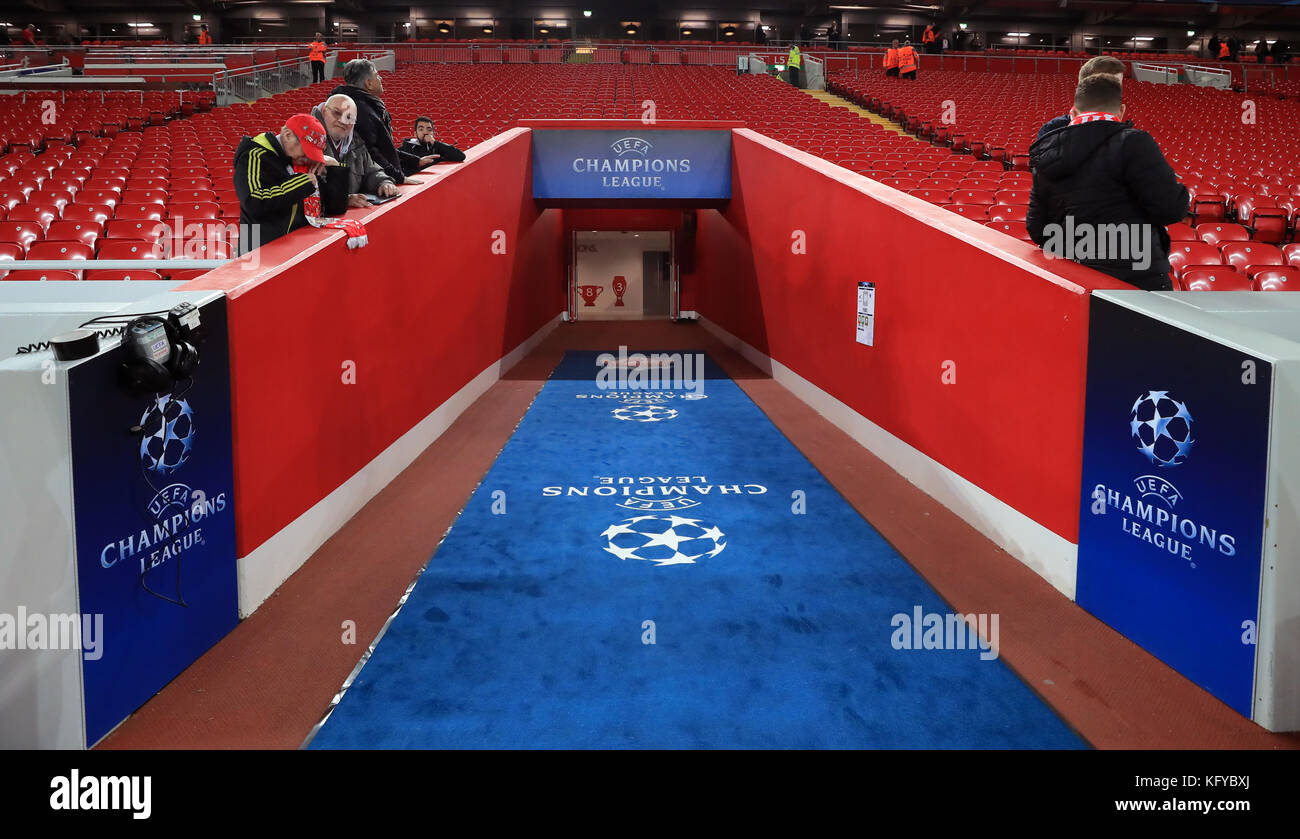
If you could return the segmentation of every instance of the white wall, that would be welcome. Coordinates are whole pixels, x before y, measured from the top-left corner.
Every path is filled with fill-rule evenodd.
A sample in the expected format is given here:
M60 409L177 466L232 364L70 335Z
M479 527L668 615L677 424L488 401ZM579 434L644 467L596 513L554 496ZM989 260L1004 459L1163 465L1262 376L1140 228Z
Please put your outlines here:
M576 257L578 286L593 285L603 287L593 306L588 308L580 294L577 303L577 315L578 319L640 318L643 313L643 252L648 251L668 251L671 245L668 232L646 231L635 232L601 231L597 232L578 232L577 237L578 251ZM627 283L627 289L623 296L623 306L618 306L613 284L615 276L623 276Z

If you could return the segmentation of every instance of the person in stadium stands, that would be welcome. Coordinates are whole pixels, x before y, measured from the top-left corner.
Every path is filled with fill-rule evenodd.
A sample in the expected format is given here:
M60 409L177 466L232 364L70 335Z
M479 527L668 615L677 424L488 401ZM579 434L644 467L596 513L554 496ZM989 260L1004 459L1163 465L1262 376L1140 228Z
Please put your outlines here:
M1279 39L1274 43L1272 50L1272 55L1275 64L1283 64L1288 63L1290 59L1289 52L1289 45L1285 40Z
M354 134L357 112L355 102L347 95L337 94L330 97L323 103L313 108L312 115L325 126L327 137L325 153L340 162L341 170L325 171L325 177L332 178L339 172L345 172L348 181L347 207L362 208L370 206L364 195L395 196L400 193L392 180L373 159L364 143L357 141ZM323 206L324 215L339 215L344 210Z
M416 119L414 127L415 137L406 139L399 150L406 153L402 158L404 172L409 175L437 162L463 162L465 158L464 152L454 146L434 140L435 128L432 118L424 115Z
M787 63L788 78L791 84L797 88L801 88L802 60L802 56L798 44L791 46L788 54Z
M1219 44L1217 56L1218 60L1226 61L1230 59L1231 55L1229 43L1224 41Z
M811 33L806 23L800 25L799 38L797 45L802 47L808 45L811 39Z
M1125 72L1125 66L1122 61L1111 56L1096 56L1085 62L1079 70L1078 81L1097 74L1104 74L1112 76L1122 85ZM1043 125L1037 134L1037 138L1041 138L1049 132L1063 128L1069 125L1071 116L1067 114L1053 118Z
M211 45L213 42L207 24L203 24L199 33L197 41L199 45Z
M972 37L970 48L973 51L983 51L984 47L979 35L976 32Z
M885 76L897 77L899 73L898 68L899 43L896 39L892 41L892 46L886 49L884 60Z
M1229 56L1229 60L1233 62L1237 62L1239 57L1240 51L1242 47L1242 42L1235 37L1228 38Z
M326 131L318 120L308 114L297 114L290 118L278 134L266 132L253 137L244 137L237 148L234 163L234 187L240 203L241 239L265 244L308 224L304 202L319 192L322 210L346 207L348 178L342 177L320 177L327 165L338 165L337 161L325 155ZM295 168L304 169L300 174Z
M1098 226L1115 225L1108 230L1124 229L1129 253L1091 253L1075 260L1142 289L1171 290L1168 258L1170 239L1165 226L1182 220L1189 209L1189 195L1150 135L1121 120L1125 112L1120 83L1110 74L1096 74L1080 81L1077 88L1070 126L1047 134L1030 146L1033 181L1025 225L1033 243L1053 249L1061 246L1060 231L1094 231L1094 243L1119 240L1120 236L1107 234ZM1050 250L1059 256L1071 251Z
M335 88L330 94L344 94L353 99L358 108L357 121L354 130L359 138L366 144L371 155L397 185L406 182L400 155L394 144L391 117L382 100L383 86L379 73L371 61L359 58L348 62L344 69L344 84Z
M1255 49L1258 64L1266 64L1270 52L1270 48L1266 40L1262 38L1258 40Z
M324 77L326 53L326 47L321 33L316 31L314 40L309 45L309 60L312 70L312 83L324 81Z
M927 24L923 33L922 38L923 49L927 53L932 53L936 52L936 35L933 24Z
M840 48L840 36L838 22L833 21L828 30L827 36L828 40L829 49L838 51Z
M36 46L35 27L30 24L24 28L21 38L23 46Z
M1216 34L1212 36L1207 45L1206 55L1211 58L1219 57L1220 47L1222 43Z
M767 37L764 25L760 24L755 27L755 33L754 40L755 44L763 44L767 42Z
M900 78L916 80L917 76L917 70L919 62L919 58L914 47L910 44L910 40L906 40L903 45L898 51L898 70Z

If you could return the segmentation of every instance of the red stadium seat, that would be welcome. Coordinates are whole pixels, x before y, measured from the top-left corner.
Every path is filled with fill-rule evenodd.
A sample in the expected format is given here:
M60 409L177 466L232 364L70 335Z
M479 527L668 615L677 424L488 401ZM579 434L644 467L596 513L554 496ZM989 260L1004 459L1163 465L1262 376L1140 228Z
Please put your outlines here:
M141 240L111 239L101 239L98 244L98 258L104 260L143 259L160 258L155 244Z
M1261 270L1254 274L1253 281L1257 289L1263 291L1300 291L1300 268L1288 266L1286 267L1272 267Z
M1198 237L1194 228L1184 223L1175 223L1166 228L1172 242L1187 241L1198 241Z
M104 270L86 271L84 279L88 281L162 281L162 276L156 271L143 269L138 271L115 270Z
M23 222L30 221L39 224L43 230L59 217L55 209L48 207L30 203L13 208L8 214L7 221L14 222Z
M19 244L7 242L0 242L0 261L5 261L20 260L24 258L25 252L25 248Z
M62 219L66 221L93 221L102 224L113 217L113 206L105 204L84 204L74 203L64 208Z
M1239 271L1251 273L1251 269L1264 266L1280 266L1284 264L1281 253L1278 248L1270 244L1251 242L1230 242L1223 245L1220 250L1225 264L1231 265Z
M1189 266L1203 266L1224 264L1220 251L1216 248L1203 242L1180 242L1172 243L1169 256L1171 267L1175 275L1181 274L1182 270Z
M1029 205L1030 190L1008 189L1004 189L995 194L995 203L1011 205Z
M0 242L9 242L21 245L25 252L33 242L42 241L44 237L44 229L35 221L26 221L12 222L6 221L0 224Z
M3 279L7 281L74 281L78 279L76 272L69 271L12 270Z
M157 221L162 220L166 207L159 204L125 204L117 206L113 219L142 221L146 220Z
M1007 205L999 204L992 207L989 212L989 219L992 221L1009 221L1024 222L1027 214L1027 206L1023 205Z
M1201 241L1217 247L1226 242L1233 241L1248 241L1250 237L1249 232L1242 226L1225 222L1199 224L1195 229L1196 235Z
M35 242L29 247L26 259L31 260L80 259L94 259L94 251L92 247L81 242L65 241L52 241Z
M46 241L76 241L93 247L97 238L102 235L103 225L97 222L87 222L68 220L61 220L53 222L46 232Z
M982 223L987 221L989 206L981 204L947 204L943 208Z
M127 189L122 196L123 204L145 204L152 203L165 205L168 201L170 195L166 189Z
M1186 270L1179 279L1176 287L1189 291L1250 291L1253 287L1248 279L1226 265L1217 267L1197 267Z
M106 223L104 239L118 239L141 240L153 243L166 232L166 225L156 220L115 219Z
M1281 252L1287 265L1300 267L1300 243L1284 245L1281 249Z
M1025 242L1032 242L1023 221L1007 220L991 220L984 223L987 227L994 229Z

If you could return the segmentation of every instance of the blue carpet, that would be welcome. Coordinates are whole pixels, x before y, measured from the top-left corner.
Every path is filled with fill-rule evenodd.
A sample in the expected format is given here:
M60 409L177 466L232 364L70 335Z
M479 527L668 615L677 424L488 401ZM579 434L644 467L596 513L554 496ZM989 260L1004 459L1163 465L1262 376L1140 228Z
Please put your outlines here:
M948 607L710 360L701 390L616 392L597 387L595 353L574 352L557 367L437 552L365 666L310 745L314 748L429 747L508 748L737 748L776 747L1085 748L1085 744L993 654L976 649L899 649L907 632L896 616L947 615Z

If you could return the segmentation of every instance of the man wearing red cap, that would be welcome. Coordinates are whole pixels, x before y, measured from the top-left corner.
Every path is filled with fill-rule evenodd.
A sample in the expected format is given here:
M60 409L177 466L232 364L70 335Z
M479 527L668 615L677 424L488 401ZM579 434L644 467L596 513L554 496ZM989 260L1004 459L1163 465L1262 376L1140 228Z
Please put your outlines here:
M241 240L264 244L310 223L305 202L320 200L312 216L321 216L320 206L346 208L348 177L328 177L325 166L337 166L338 162L324 155L326 132L321 123L311 115L297 114L289 119L278 135L270 132L242 139L236 151L234 165L234 187L240 202Z

